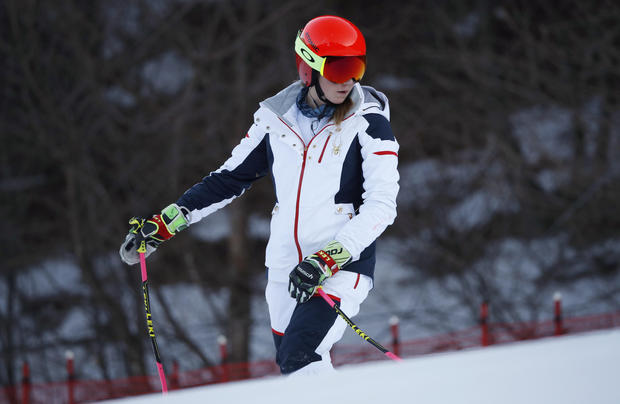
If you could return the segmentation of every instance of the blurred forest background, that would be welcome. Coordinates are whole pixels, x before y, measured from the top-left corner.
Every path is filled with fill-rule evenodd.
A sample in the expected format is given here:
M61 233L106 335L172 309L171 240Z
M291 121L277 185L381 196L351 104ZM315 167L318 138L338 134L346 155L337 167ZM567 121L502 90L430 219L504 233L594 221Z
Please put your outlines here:
M152 372L152 354L145 334L138 271L123 265L116 254L131 216L156 213L224 161L250 125L258 102L295 80L294 36L307 20L322 14L336 14L352 20L366 34L369 68L363 82L385 92L391 100L392 125L400 145L401 190L398 219L382 238L393 242L389 257L401 267L400 292L421 297L429 281L469 315L469 323L475 325L478 303L488 299L496 321L523 321L546 316L550 289L588 284L573 291L584 298L574 305L576 313L620 308L620 1L522 0L370 1L60 0L56 1L6 0L0 1L0 202L4 213L0 237L0 385L17 383L24 359L44 363L32 368L34 381L54 380L68 348L88 357L76 362L78 376L112 378ZM166 346L180 345L187 367L207 366L218 360L187 329L181 314L190 309L160 293L162 287L191 284L199 289L213 317L209 326L227 337L233 362L251 359L252 301L263 294L265 229L275 198L269 181L262 181L226 209L226 230L215 236L216 224L182 233L149 259L156 328L165 335ZM436 305L408 318L415 328L435 324L434 330L450 329L450 311ZM166 320L166 327L157 326L158 317ZM385 303L398 308L399 300Z

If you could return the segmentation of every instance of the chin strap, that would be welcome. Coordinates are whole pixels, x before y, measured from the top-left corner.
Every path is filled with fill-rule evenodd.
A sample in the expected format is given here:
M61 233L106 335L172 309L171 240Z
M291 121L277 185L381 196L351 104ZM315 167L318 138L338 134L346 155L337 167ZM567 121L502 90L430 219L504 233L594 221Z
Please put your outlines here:
M335 105L325 97L324 93L319 83L319 78L318 80L319 72L315 70L312 70L312 75L311 86L314 86L316 90L318 96L320 100L328 105L333 106Z

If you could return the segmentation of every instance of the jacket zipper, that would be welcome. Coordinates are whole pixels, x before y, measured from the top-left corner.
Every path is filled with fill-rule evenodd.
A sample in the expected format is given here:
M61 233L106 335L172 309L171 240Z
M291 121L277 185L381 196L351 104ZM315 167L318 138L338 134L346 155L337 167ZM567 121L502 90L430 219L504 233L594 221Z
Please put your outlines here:
M294 224L294 238L296 246L298 253L298 262L301 262L303 259L301 248L298 237L298 228L299 214L300 196L304 173L305 171L306 159L308 147L304 145L304 149L302 165L298 186L295 215Z
M294 239L298 254L298 262L301 262L303 260L303 256L301 248L298 237L299 208L300 204L301 188L302 186L306 163L307 152L312 141L324 130L329 126L333 126L335 124L329 124L325 126L316 134L312 137L307 146L300 135L296 132L282 119L279 116L278 118L281 122L298 137L304 147L302 166L301 169L298 186L294 223ZM355 114L351 114L345 118L345 120L349 118ZM326 141L323 151L324 152L327 143ZM323 153L322 152L319 160L322 158Z
M297 192L295 213L294 224L294 239L298 254L298 262L302 262L303 258L302 252L298 237L299 206L300 202L300 198L301 190L305 169L307 152L308 148L300 135L283 120L279 117L277 118L292 132L296 135L301 142L304 147L303 157L301 170L298 184L298 188ZM310 144L314 138L313 136L309 143Z
M330 138L331 138L331 134L329 134L326 140L323 148L319 158L318 161L318 163L321 163L325 150Z

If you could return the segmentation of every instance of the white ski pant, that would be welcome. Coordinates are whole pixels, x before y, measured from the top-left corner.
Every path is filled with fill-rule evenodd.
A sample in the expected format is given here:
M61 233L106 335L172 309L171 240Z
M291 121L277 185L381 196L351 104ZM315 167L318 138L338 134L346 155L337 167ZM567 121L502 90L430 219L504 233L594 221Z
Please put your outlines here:
M348 325L318 294L303 304L297 304L296 300L290 297L288 290L288 274L291 270L281 271L268 269L268 281L265 293L268 305L271 325L276 347L276 360L283 374L309 374L333 370L330 354L331 347L341 338ZM373 285L372 279L365 275L341 270L323 283L323 290L337 302L344 313L351 317L358 313L361 304L366 298Z

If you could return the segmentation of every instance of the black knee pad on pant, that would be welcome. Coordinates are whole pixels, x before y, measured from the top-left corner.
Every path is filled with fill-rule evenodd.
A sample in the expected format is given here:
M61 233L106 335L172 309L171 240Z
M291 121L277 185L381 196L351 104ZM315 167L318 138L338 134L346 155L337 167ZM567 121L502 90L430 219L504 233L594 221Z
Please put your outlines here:
M276 359L276 363L280 366L281 374L287 374L302 368L312 362L321 360L321 356L315 352L317 348L335 322L337 315L335 311L321 298L315 296L305 303L297 305L294 311L290 321L279 343L275 341L277 350Z

